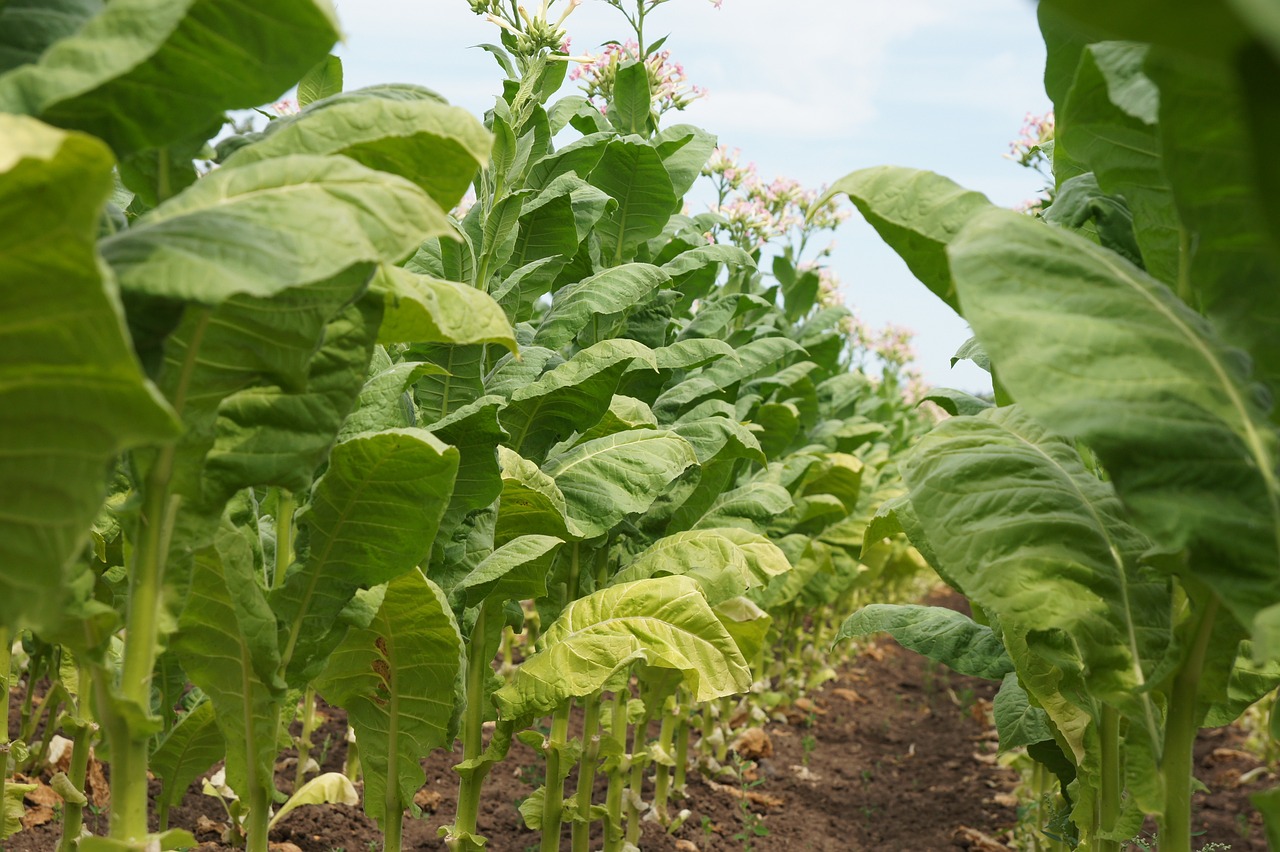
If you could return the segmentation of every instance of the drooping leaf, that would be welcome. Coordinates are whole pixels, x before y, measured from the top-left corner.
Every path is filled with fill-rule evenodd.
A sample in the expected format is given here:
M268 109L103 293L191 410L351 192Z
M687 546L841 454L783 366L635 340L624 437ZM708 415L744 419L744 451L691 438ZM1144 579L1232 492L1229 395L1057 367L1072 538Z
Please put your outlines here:
M989 627L980 625L961 613L941 607L886 604L871 604L860 609L844 621L836 635L835 641L886 632L905 647L966 675L991 679L1002 679L1013 671L1013 663L1009 658L998 635Z
M548 461L542 470L555 481L565 498L567 513L586 537L595 537L606 533L627 516L644 512L678 476L697 463L696 455L687 441L668 430L640 429L617 433L580 444Z
M353 91L331 101L317 99L316 103L298 114L271 121L259 140L240 148L223 162L224 169L291 155L343 155L375 170L403 177L423 189L444 210L454 207L464 195L477 170L488 162L492 139L479 122L464 109L443 104L425 92L416 98L384 97L379 89Z
M504 719L548 712L572 697L594 694L622 668L634 662L679 671L695 699L701 702L743 691L750 686L750 671L737 646L707 603L693 580L673 575L606 588L569 604L559 618L544 632L545 649L523 662L512 681L494 694Z
M464 666L462 638L443 593L416 568L391 581L377 616L368 628L352 630L330 657L317 682L317 690L330 702L346 709L359 743L365 785L364 804L366 812L381 823L402 818L402 813L426 780L419 759L451 743L456 730L455 683Z
M1280 488L1277 484L1276 434L1258 403L1243 366L1203 319L1186 308L1164 285L1086 240L1007 211L990 211L974 221L951 248L952 268L971 324L1001 369L1001 380L1031 415L1063 434L1086 441L1103 462L1136 522L1163 548L1203 548L1212 555L1202 576L1243 624L1252 625L1258 612L1280 600L1280 576L1271 568L1280 561ZM1112 352L1126 352L1125 369L1117 369Z
M440 523L440 535L451 536L468 513L490 505L501 492L501 479L495 447L508 438L498 419L501 403L500 397L486 396L455 410L425 428L441 440L453 446L459 454L459 464L448 506Z
M1162 675L1171 638L1172 607L1168 580L1137 561L1151 543L1128 523L1126 510L1110 486L1087 470L1071 442L1044 429L1017 405L943 422L920 441L900 466L912 506L943 571L969 599L999 621L1003 637L1022 673L1027 670L1010 643L1025 643L1030 653L1059 668L1057 692L1079 691L1077 706L1090 706L1091 696L1151 721L1153 712L1143 692ZM1023 678L1024 686L1035 693L1036 685ZM1079 679L1088 671L1087 689Z
M351 780L341 772L327 772L308 781L292 794L272 816L268 828L273 828L286 818L289 813L301 806L327 804L357 805L361 799Z
M149 769L161 782L161 791L156 803L162 807L170 808L180 802L190 784L225 756L226 747L217 723L215 705L210 701L202 701L180 718L178 722L160 742L150 757Z
M502 600L524 600L536 598L546 594L546 580L551 561L564 543L562 539L544 535L525 535L516 538L499 547L457 584L453 594L461 594L468 606L476 606L487 598Z
M819 204L839 193L846 193L877 232L902 258L914 275L951 308L960 313L960 305L952 282L946 247L975 214L992 206L989 200L982 194L964 189L948 179L931 172L888 166L882 166L855 172L834 183Z
M543 374L535 381L517 388L499 417L511 436L511 447L529 458L543 458L552 445L566 438L576 430L585 431L596 424L608 409L623 374L633 363L653 365L653 353L643 344L626 339L604 340L577 353L570 359Z
M385 298L384 315L378 338L380 343L444 343L457 345L492 343L516 352L514 333L502 309L488 294L467 285L420 275L402 268L383 265L371 284L371 290Z
M412 402L408 395L408 390L421 376L439 369L434 365L411 361L404 361L376 370L365 383L357 398L355 407L343 422L342 428L337 437L341 441L364 432L374 432L416 425Z
M281 622L281 647L291 678L300 684L322 663L326 654L342 637L342 626L334 623L357 589L386 583L410 571L427 557L449 498L458 465L458 452L422 429L400 429L357 436L333 448L326 473L315 483L309 504L298 514L297 563L291 568L280 591L273 595L272 605Z
M617 264L633 258L637 246L661 233L677 204L677 197L672 186L672 181L657 150L636 136L623 139L616 139L608 144L588 179L590 183L607 193L618 202L618 207L603 218L598 226L603 256Z
M332 9L325 0L279 0L267 8L228 0L115 0L85 25L44 52L36 63L22 66L0 78L0 112L34 115L54 125L88 132L105 140L120 155L169 144L206 125L228 109L257 107L284 92L329 51L339 35Z
M188 591L173 643L189 679L209 696L226 747L226 776L228 785L246 798L255 792L273 789L273 773L280 708L285 696L284 682L279 678L280 650L276 641L276 621L255 572L254 557L245 531L224 520L212 544L195 555Z
M126 335L113 279L93 251L98 218L111 189L111 155L101 143L80 134L67 134L25 117L0 116L0 261L0 346L6 354L0 369L0 501L0 625L51 628L62 617L72 561L87 541L89 527L106 495L105 476L110 460L123 449L174 438L178 431L171 412L144 376Z
M630 310L643 303L657 289L671 280L666 272L649 264L634 263L608 269L557 292L549 310L536 331L533 342L537 345L555 349L569 342L596 318Z
M1019 747L1053 740L1051 723L1044 710L1032 705L1026 692L1018 682L1016 673L1011 671L1004 675L1002 684L993 701L993 714L999 738L999 747L1002 752Z
M412 252L426 235L449 233L448 220L429 196L403 179L371 170L344 158L296 155L234 169L220 169L142 218L132 227L101 242L102 253L116 272L124 289L143 294L215 304L237 294L270 296L284 289L330 279L357 264L398 261ZM207 236L211 232L220 236L211 248Z
M499 512L495 532L495 543L500 546L522 536L541 534L549 534L565 540L576 540L584 537L583 533L569 516L565 497L556 482L534 463L504 446L499 446L498 451L503 481Z

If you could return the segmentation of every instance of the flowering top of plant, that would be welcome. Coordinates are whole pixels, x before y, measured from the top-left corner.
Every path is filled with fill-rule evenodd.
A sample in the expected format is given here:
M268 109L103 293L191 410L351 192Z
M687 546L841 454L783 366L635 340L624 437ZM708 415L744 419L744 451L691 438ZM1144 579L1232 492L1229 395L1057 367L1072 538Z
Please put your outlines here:
M1043 115L1039 116L1029 112L1026 116L1018 138L1010 142L1010 152L1007 156L1025 167L1037 167L1042 164L1048 164L1049 158L1044 147L1054 139L1055 129L1055 116L1052 109Z
M568 16L581 4L582 0L569 0L556 20L552 22L550 16L557 0L542 0L536 12L532 16L523 5L515 6L514 13L499 0L467 0L472 11L505 30L504 39L509 37L512 42L508 45L518 56L533 57L544 50L563 53L568 51L569 39L562 25Z
M670 51L664 50L649 54L643 61L648 73L654 113L660 116L671 110L682 110L695 100L708 94L704 88L690 84L682 64L672 61ZM590 57L590 61L573 69L569 76L571 80L581 80L586 95L601 112L605 112L612 95L618 68L624 63L641 61L640 45L634 39L622 43L609 43L601 54Z

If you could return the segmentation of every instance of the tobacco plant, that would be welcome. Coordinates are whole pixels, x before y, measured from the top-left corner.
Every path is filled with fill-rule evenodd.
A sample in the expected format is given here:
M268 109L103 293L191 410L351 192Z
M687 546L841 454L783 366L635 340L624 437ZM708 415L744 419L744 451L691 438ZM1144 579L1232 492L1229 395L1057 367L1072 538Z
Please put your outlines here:
M1055 139L1046 142L1056 183L1051 203L1037 217L1005 211L933 174L889 167L857 172L837 183L924 283L971 322L976 338L961 354L989 365L999 406L957 392L939 397L954 415L919 443L899 465L909 493L881 510L877 532L903 530L946 580L970 599L976 620L920 608L871 607L853 615L841 635L888 630L907 644L970 673L1004 679L995 707L1003 747L1024 745L1061 778L1082 847L1117 850L1139 830L1144 814L1157 816L1161 850L1191 849L1192 746L1199 726L1226 724L1280 682L1280 653L1272 626L1280 599L1280 495L1275 407L1278 250L1272 169L1257 143L1271 124L1273 101L1258 85L1276 72L1276 41L1249 9L1220 4L1179 4L1177 12L1131 1L1103 14L1086 3L1042 2L1039 13L1049 58L1044 82L1055 105Z

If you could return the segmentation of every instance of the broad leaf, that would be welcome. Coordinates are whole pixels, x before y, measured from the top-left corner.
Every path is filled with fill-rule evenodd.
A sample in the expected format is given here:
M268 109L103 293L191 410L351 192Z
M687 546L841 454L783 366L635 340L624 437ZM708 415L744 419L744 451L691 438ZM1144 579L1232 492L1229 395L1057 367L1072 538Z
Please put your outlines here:
M593 321L609 315L630 311L647 300L651 294L671 280L666 272L652 265L635 263L609 269L557 291L550 308L535 333L534 344L550 348L557 348L569 342Z
M552 536L538 535L525 535L514 539L498 548L455 586L452 594L460 594L467 606L475 606L487 599L502 601L535 599L546 594L546 579L553 559L565 541Z
M0 349L6 354L0 365L0 484L0 625L51 628L63 615L71 562L87 541L89 528L105 496L105 475L112 457L126 448L174 438L178 429L167 406L143 375L125 332L114 281L93 250L99 215L111 189L111 155L101 143L82 135L63 133L26 117L0 116L0 282Z
M964 189L948 179L931 172L888 166L882 166L855 172L834 183L819 203L839 193L847 194L867 220L904 261L915 276L948 305L959 312L960 307L951 277L946 247L975 214L990 207L992 203L982 194Z
M598 224L602 254L616 265L634 257L636 247L661 233L671 215L676 209L678 200L661 157L657 150L636 136L610 142L587 180L619 202L618 207Z
M411 254L425 236L450 233L447 217L427 195L406 180L367 168L345 158L294 155L232 169L219 169L142 218L134 226L101 242L102 251L127 291L213 305L237 294L269 296L287 288L328 280L357 265L399 261Z
M227 110L253 107L277 97L326 54L340 35L328 0L275 0L269 8L225 0L114 0L84 26L43 53L36 64L23 66L0 78L0 112L32 114L61 127L82 130L104 139L120 155L170 144L209 124Z
M851 638L886 632L905 647L951 668L960 674L991 679L1002 679L1013 671L1013 663L1009 658L998 635L989 627L980 625L961 613L941 607L910 605L872 604L862 608L845 620L836 635L835 643Z
M343 86L343 67L341 59L334 55L329 55L306 72L302 77L297 87L298 103L300 107L305 107L314 102L342 92Z
M607 588L569 604L559 618L544 632L545 649L526 660L509 683L494 694L505 719L545 713L563 704L568 698L596 693L619 671L634 662L682 672L684 682L698 702L746 691L751 681L749 669L738 648L691 578L675 576L645 580Z
M642 429L618 433L583 443L549 460L542 470L551 477L564 495L568 515L587 538L604 535L627 516L644 512L678 476L697 463L696 455L688 442L674 433L662 430Z
M226 749L222 734L218 727L215 705L207 700L201 702L181 717L179 721L159 743L149 760L149 769L161 783L161 791L157 801L159 807L167 809L179 803L194 780L224 758Z
M442 592L415 568L391 582L374 622L366 629L353 629L331 656L316 685L327 701L345 709L357 736L363 770L365 812L385 825L388 820L398 820L426 779L419 759L451 743L456 730L455 683L464 667L462 637Z
M260 140L239 149L224 162L225 169L294 154L343 155L370 168L403 177L425 190L442 209L454 208L465 193L477 170L488 162L492 138L472 115L459 107L447 106L425 93L414 99L382 97L378 89L354 91L332 101L320 100L297 115L274 120L267 127Z
M384 315L378 338L380 343L444 343L458 345L492 343L516 352L514 333L502 309L488 294L467 285L417 274L402 268L383 265L371 284L371 291L384 297Z
M295 683L303 683L342 636L343 626L334 623L357 589L386 583L414 568L427 557L449 498L458 464L458 453L422 429L399 429L358 436L333 448L327 471L315 484L308 506L298 515L297 562L290 570L282 587L271 602L282 623L280 642L285 663Z
M1258 612L1280 601L1280 488L1277 484L1276 434L1259 405L1240 359L1219 340L1211 328L1162 285L1118 257L1085 240L1008 211L991 211L975 220L951 248L952 266L969 321L1000 368L1002 381L1030 414L1059 432L1086 441L1102 460L1137 523L1162 547L1176 549L1189 545L1206 555L1192 565L1244 625L1252 625ZM1124 368L1117 368L1114 352L1125 352ZM1270 643L1265 653L1280 653L1280 644Z

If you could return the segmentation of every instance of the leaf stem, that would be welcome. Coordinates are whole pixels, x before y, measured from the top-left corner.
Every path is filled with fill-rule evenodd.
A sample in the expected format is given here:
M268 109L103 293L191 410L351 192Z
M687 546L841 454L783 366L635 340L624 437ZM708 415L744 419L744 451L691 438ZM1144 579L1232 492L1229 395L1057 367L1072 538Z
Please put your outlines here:
M1116 829L1121 809L1121 797L1123 789L1123 775L1120 756L1120 716L1116 708L1103 704L1099 725L1099 734L1101 750L1101 772L1099 796L1099 830L1108 835ZM1096 848L1098 852L1120 852L1120 842L1113 839L1097 838Z
M1216 596L1211 596L1195 623L1192 643L1186 659L1175 676L1170 694L1161 774L1164 782L1165 802L1159 837L1161 852L1191 852L1191 810L1194 746L1198 728L1197 695L1219 602Z
M583 752L580 760L576 793L576 811L572 827L572 852L589 852L592 796L601 742L600 719L602 697L598 692L584 700Z
M484 690L489 662L484 655L484 633L489 615L489 602L485 601L480 606L467 648L466 677L465 684L466 698L462 737L464 761L474 761L481 755L483 744ZM489 768L487 763L460 772L458 800L453 834L460 836L476 836L478 813L481 789Z
M272 578L271 588L276 591L283 586L287 570L293 559L293 518L296 505L296 499L292 492L282 488L277 493L276 519L275 517L276 534L275 566Z
M618 852L622 849L623 835L623 795L625 784L625 777L629 764L625 754L625 748L627 728L629 692L625 689L620 689L614 696L611 702L611 728L610 733L614 743L617 760L610 762L609 781L606 802L607 817L605 825L605 832L604 852Z
M551 730L547 748L546 784L544 790L540 852L557 852L560 848L564 790L564 772L561 765L567 742L570 702L566 701L553 713Z

